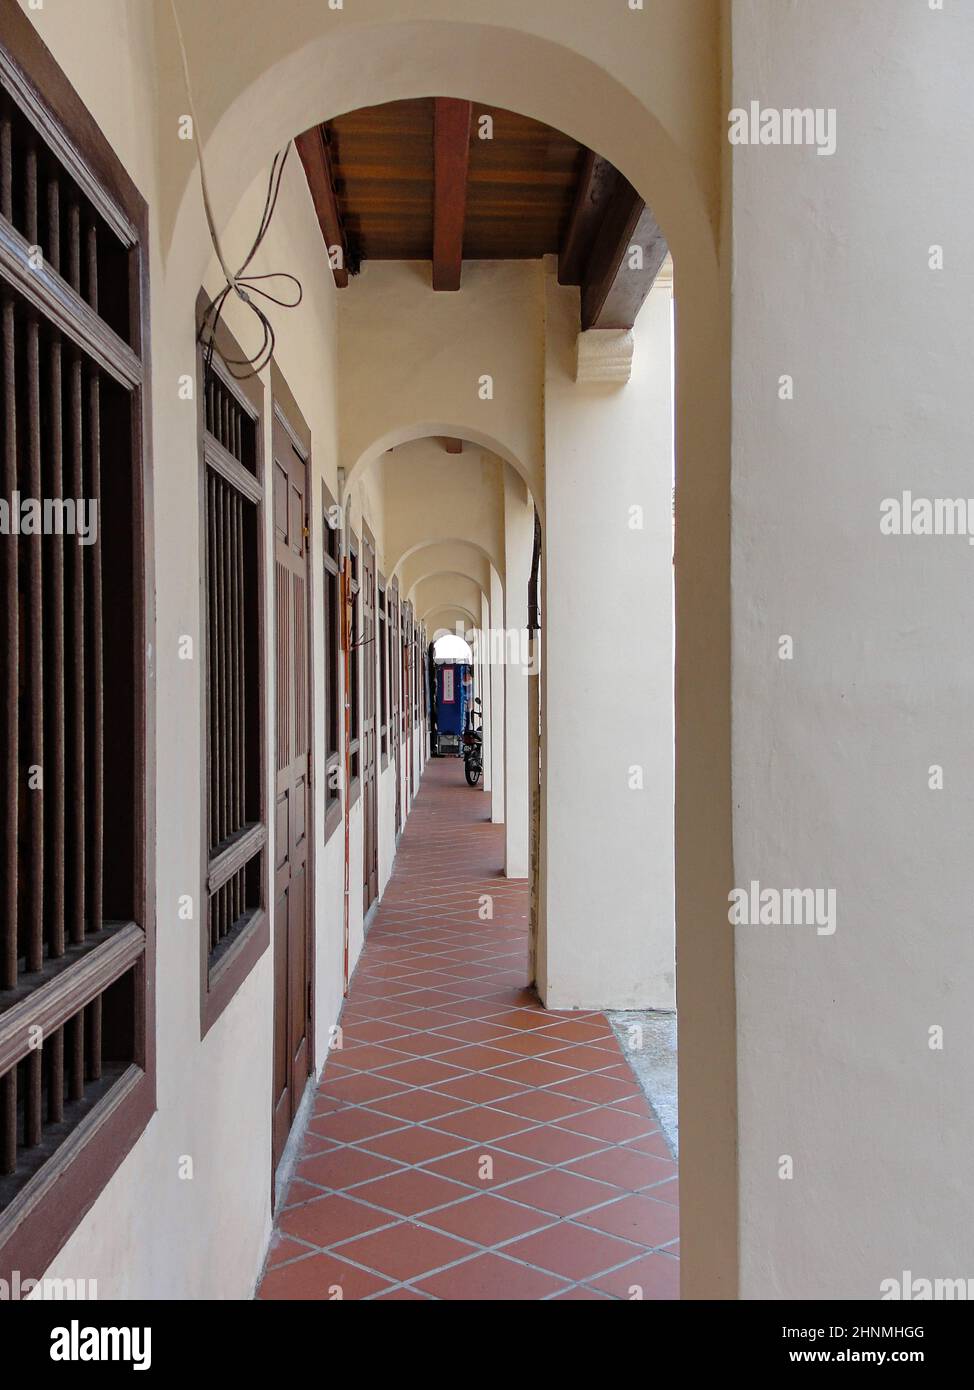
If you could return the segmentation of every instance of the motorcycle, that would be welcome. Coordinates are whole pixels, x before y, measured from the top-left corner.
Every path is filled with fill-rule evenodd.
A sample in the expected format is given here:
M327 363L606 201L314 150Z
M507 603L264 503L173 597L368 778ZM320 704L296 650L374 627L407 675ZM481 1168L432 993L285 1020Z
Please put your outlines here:
M470 787L476 786L482 776L483 764L482 701L478 698L474 702L475 707L471 717L471 724L463 736L463 753L465 768L465 778ZM473 720L479 716L481 722L480 727L474 727Z

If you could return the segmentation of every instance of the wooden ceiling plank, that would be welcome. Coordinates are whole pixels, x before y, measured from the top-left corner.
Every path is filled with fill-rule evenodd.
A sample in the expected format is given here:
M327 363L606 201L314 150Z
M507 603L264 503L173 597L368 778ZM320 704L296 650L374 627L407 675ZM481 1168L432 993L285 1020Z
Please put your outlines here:
M469 159L471 102L446 98L436 98L434 120L434 222L432 280L434 290L453 291L460 289Z
M336 287L341 288L347 287L349 274L348 245L338 205L330 156L323 128L318 125L298 136L295 143L303 165L329 260L332 247L340 247L342 255L342 265L332 266Z
M639 310L651 290L668 249L662 233L651 212L630 184L620 174L618 187L605 213L590 254L581 287L581 325L584 331L591 328L631 329ZM642 250L642 268L634 268L630 263L630 252L637 246Z

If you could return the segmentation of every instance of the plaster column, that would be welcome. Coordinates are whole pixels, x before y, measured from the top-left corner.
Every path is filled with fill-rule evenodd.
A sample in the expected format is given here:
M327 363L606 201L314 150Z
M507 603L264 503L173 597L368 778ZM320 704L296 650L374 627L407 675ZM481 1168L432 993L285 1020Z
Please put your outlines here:
M548 274L546 284L546 493L544 641L544 907L539 913L539 989L551 1008L673 1009L675 1002L674 932L673 467L671 291L668 283L656 286L639 314L633 334L631 378L618 380L576 381L579 297Z
M504 470L505 563L504 620L505 633L503 670L505 687L505 875L510 878L527 878L529 871L528 716L528 667L526 645L527 597L534 538L534 506L524 482L509 468Z
M505 780L504 757L505 704L504 671L503 666L497 658L495 648L498 640L492 628L502 628L504 608L503 587L497 571L491 567L491 594L489 610L491 627L485 632L490 689L491 708L490 751L492 770L491 803L491 822L502 825L505 817Z
M477 654L477 691L482 701L482 751L483 767L482 788L485 793L492 793L491 704L489 650L487 641L490 625L490 606L486 595L481 594L480 637Z

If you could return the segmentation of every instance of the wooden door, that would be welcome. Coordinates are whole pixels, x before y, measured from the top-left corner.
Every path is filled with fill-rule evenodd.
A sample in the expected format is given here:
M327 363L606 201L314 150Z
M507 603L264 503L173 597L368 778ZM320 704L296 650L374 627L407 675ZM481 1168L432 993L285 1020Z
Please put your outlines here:
M276 412L273 435L273 483L276 601L276 829L274 949L275 989L273 1125L272 1140L274 1169L280 1160L311 1069L312 974L310 969L311 953L312 890L309 857L313 805L311 787L311 731L308 592L309 528L308 466L288 428Z
M366 914L378 895L377 740L376 662L376 562L374 544L368 530L363 525L362 560L362 632L361 641L363 690L362 696L361 763L363 805L363 910Z
M402 829L402 768L401 751L402 741L401 718L401 645L401 613L399 601L398 580L390 588L390 604L389 623L391 702L390 732L395 769L395 826L397 839Z
M402 720L404 754L406 768L405 791L406 808L410 808L412 797L412 724L411 720L412 704L412 665L411 661L412 637L412 621L411 610L407 604L405 611L405 618L403 631L402 662L403 681Z

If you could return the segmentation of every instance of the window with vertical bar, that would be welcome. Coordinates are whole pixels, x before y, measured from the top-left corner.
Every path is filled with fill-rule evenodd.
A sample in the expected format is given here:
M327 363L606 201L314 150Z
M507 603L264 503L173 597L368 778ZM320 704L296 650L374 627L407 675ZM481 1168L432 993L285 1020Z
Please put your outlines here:
M253 387L248 394L223 371L216 356L211 366L202 366L203 563L204 581L206 773L205 831L206 839L205 991L209 994L240 948L241 939L265 920L265 862L266 830L263 781L263 679L261 579L261 394Z
M400 653L400 611L398 587L398 581L394 580L391 588L389 636L391 703L391 716L394 738L398 739L399 730L398 721L400 710L401 664Z
M147 469L145 442L144 205L64 79L52 66L28 22L12 14L0 53L0 594L0 650L3 654L0 866L0 1278L15 1266L26 1276L41 1274L141 1131L154 1107L151 1055L151 973L148 952L146 619L143 577L149 562L143 514ZM30 78L34 68L46 72L44 94ZM62 124L58 111L72 111L77 130Z
M387 766L389 753L388 724L388 635L389 625L388 620L387 587L380 575L378 590L379 694L380 729L380 743L382 767Z
M351 592L352 613L350 633L349 684L350 764L350 786L349 793L352 800L358 793L360 780L361 760L360 662L361 658L361 605L358 543L354 537L350 537Z
M323 838L327 840L341 818L341 731L342 727L341 700L340 594L341 534L337 523L338 511L328 490L322 484L324 521L323 533L324 567L323 598L325 687L324 692L325 766L325 821Z

